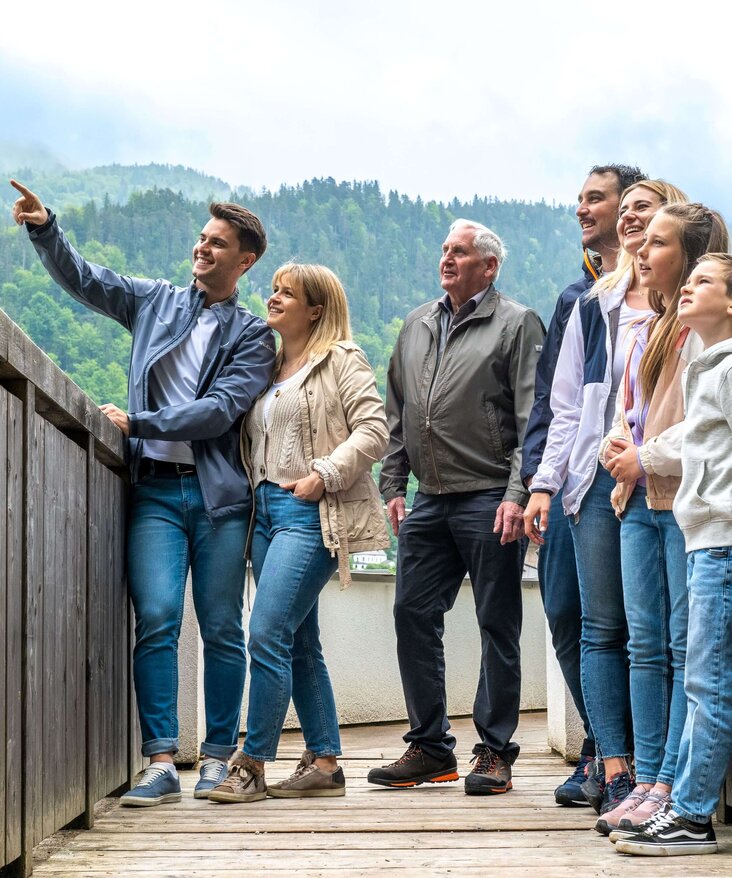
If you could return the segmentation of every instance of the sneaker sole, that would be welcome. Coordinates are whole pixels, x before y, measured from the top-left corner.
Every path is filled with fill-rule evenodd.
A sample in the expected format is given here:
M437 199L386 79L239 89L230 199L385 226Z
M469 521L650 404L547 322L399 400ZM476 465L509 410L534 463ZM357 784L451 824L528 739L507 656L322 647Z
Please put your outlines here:
M327 789L293 790L286 790L274 788L268 788L267 795L274 798L300 798L323 797L337 797L344 796L346 792L346 787Z
M646 855L647 856L678 856L698 854L709 854L718 852L718 846L716 841L702 842L674 843L667 845L660 843L633 842L620 839L616 845L616 850L621 853Z
M209 790L200 790L194 791L193 796L196 799L208 799L210 794L213 790L213 788Z
M622 839L629 838L633 836L638 834L638 828L632 830L614 829L608 837L611 842L615 843Z
M182 797L182 793L171 793L153 798L137 797L122 797L120 800L120 805L126 807L130 806L135 807L150 807L166 803L172 803L181 801Z
M369 778L366 780L370 783L393 788L408 788L420 785L424 783L444 783L459 780L459 775L457 771L446 773L436 773L433 775L427 775L402 781L392 781L385 778Z
M489 786L468 786L466 783L465 792L466 795L490 795L507 793L509 791L513 788L512 782L510 780L506 785L493 787Z
M581 800L555 796L555 801L557 805L565 807L591 807L590 803L584 796Z
M224 803L246 803L260 801L267 797L267 791L258 792L244 795L240 795L233 793L220 792L212 791L208 796L209 802Z

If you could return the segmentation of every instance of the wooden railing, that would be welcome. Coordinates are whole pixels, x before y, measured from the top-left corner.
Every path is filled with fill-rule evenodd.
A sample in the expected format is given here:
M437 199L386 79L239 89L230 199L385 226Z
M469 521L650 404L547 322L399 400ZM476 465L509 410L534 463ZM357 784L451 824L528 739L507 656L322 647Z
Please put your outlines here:
M138 732L134 716L130 669L131 615L124 577L125 481L121 434L99 411L95 404L0 310L0 864L3 874L29 875L33 845L68 824L91 826L95 802L128 783L140 765Z

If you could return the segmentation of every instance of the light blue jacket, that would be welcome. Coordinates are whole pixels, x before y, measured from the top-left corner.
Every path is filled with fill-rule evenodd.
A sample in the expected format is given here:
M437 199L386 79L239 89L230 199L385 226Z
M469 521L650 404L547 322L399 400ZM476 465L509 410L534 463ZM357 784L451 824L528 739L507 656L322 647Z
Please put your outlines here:
M127 277L82 259L59 228L53 213L42 227L29 227L31 240L43 264L56 283L90 309L111 317L132 333L133 339L129 368L128 403L130 426L128 453L132 482L137 481L144 439L191 441L206 511L212 519L251 509L251 492L239 455L239 430L241 419L270 380L275 356L274 335L264 322L237 303L237 292L224 301L210 306L219 323L204 357L195 400L189 403L150 410L149 381L151 367L189 335L203 308L205 293L192 284L186 288L176 287L167 281Z

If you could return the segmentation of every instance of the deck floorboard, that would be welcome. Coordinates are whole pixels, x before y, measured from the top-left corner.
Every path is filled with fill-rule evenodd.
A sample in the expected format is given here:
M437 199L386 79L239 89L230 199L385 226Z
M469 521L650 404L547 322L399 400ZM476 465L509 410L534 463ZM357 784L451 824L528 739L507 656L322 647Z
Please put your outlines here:
M514 791L490 798L464 796L462 782L396 790L374 787L364 781L369 768L398 757L403 750L402 726L395 724L342 729L348 792L344 799L276 800L237 805L217 805L191 798L197 774L182 771L183 802L149 809L113 808L97 820L94 829L80 833L34 869L34 875L75 878L129 875L134 878L226 878L266 875L311 878L373 878L381 872L399 878L504 875L510 878L566 878L574 868L585 878L661 878L665 876L729 876L732 872L732 827L718 827L719 855L649 860L618 855L611 844L593 831L594 817L589 808L557 808L551 791L567 775L567 765L546 746L546 716L541 713L523 714L517 738L523 748L514 773ZM303 747L298 732L284 734L277 761L267 772L272 781L288 776ZM460 773L467 774L474 735L470 720L454 720Z

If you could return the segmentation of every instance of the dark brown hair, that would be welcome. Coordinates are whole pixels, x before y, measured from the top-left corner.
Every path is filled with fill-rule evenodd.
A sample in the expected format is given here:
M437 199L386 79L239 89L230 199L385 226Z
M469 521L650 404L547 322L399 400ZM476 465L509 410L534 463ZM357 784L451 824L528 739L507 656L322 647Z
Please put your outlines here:
M241 251L254 253L257 261L263 254L267 246L267 240L264 228L258 217L252 212L238 204L231 202L212 202L209 206L209 211L212 217L226 221L234 227L238 235Z

